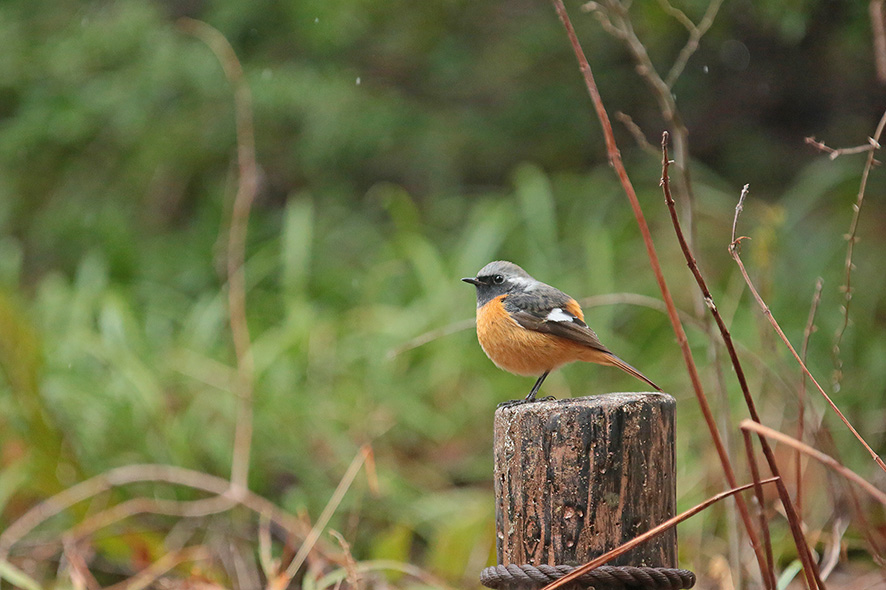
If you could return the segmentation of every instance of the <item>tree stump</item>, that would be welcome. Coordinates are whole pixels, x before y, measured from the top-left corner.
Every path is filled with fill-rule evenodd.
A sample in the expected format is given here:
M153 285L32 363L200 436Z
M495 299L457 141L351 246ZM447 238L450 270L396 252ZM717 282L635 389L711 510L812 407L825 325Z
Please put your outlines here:
M675 424L675 400L670 395L655 393L616 393L597 396L537 402L499 408L494 418L494 461L498 563L502 565L578 565L620 545L675 515L676 491L674 440ZM610 562L609 564L674 568L677 564L676 528L671 529Z

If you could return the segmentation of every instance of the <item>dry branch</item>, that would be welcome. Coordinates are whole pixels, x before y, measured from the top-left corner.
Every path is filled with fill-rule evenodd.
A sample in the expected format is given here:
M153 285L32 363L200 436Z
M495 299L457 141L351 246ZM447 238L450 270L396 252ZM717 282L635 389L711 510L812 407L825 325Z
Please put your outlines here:
M588 91L603 129L609 161L614 168L630 203L646 248L651 267L659 286L676 339L680 347L694 391L719 458L726 480L731 488L737 487L736 477L703 389L687 338L662 271L649 228L617 147L609 118L596 85L590 65L582 49L562 0L552 0L555 9L563 25L576 57ZM736 504L749 536L754 537L754 528L746 504L741 496L736 496Z
M358 452L345 473L323 511L285 571L276 578L269 582L269 588L286 588L313 548L362 466L366 463L368 467L372 465L372 448L368 445L364 445Z
M882 84L886 83L886 14L884 14L884 0L871 0L869 4L869 13L873 36L873 45L875 62L878 81Z
M542 588L542 590L554 590L571 582L594 569L630 550L634 547L663 532L707 508L711 505L727 497L737 494L754 486L753 482L751 483L722 492L710 498L690 509L672 518L627 542L619 547L612 550L577 568L569 574ZM759 482L765 484L775 482L778 478L773 477Z
M850 304L852 297L852 275L854 246L857 241L857 232L861 209L864 201L868 178L874 163L875 150L879 149L879 141L886 124L886 112L883 113L874 134L870 139L868 149L868 156L863 171L859 189L853 209L853 214L849 230L846 236L848 242L844 268L845 276L845 282L842 289L844 295L843 314L843 320L834 337L833 352L835 371L833 382L838 392L842 377L842 360L840 356L840 348L842 340L849 323Z
M756 301L774 329L796 360L804 372L825 399L828 404L846 426L861 443L875 461L880 468L886 471L886 464L857 431L819 384L788 339L753 283L740 257L740 244L743 238L736 238L735 231L738 217L743 207L743 203L748 191L748 185L744 186L737 206L733 226L732 241L729 248L730 253L738 266L744 279Z
M197 545L165 554L145 568L135 576L107 588L107 590L142 590L149 587L163 574L182 563L193 561L202 561L210 558L210 551L206 547Z
M241 505L258 514L265 514L269 519L296 538L304 538L308 532L302 521L287 513L266 499L246 489L232 487L229 481L223 478L175 466L148 464L136 464L117 468L83 481L35 505L0 534L0 561L5 560L11 548L32 530L50 518L83 501L114 488L136 483L164 483L184 486L210 493L236 504ZM183 516L204 516L210 513L204 499L191 502L182 502L178 513ZM170 505L152 500L159 513L167 509L172 510ZM218 510L225 510L231 506L217 505ZM131 505L129 516L138 512L131 510L137 506Z
M806 362L809 341L814 330L814 323L816 314L821 298L823 279L819 277L816 282L815 288L805 329L801 351L801 356L804 363ZM798 393L798 400L797 437L799 441L803 439L805 429L806 383L806 376L802 371ZM801 483L802 479L802 455L799 451L796 455L795 470L795 478L797 482L796 497L796 502L798 514L803 515L802 504L803 499Z
M741 430L751 431L785 444L806 455L813 458L829 468L835 471L847 479L855 483L882 504L886 507L886 492L880 490L859 475L828 455L798 440L780 432L750 420L745 420L740 424Z
M246 314L245 249L249 213L258 188L259 175L256 161L251 92L244 78L242 68L232 47L221 33L206 23L188 18L183 18L178 21L181 28L200 39L214 52L234 90L234 98L239 176L238 189L234 200L228 238L227 259L229 319L237 363L237 394L238 398L231 472L231 484L243 488L247 487L253 424L253 396L254 364Z
M765 567L762 572L764 585L768 590L775 590L776 584L774 570L774 561L771 542L768 525L764 512L764 499L762 486L760 482L760 478L759 471L753 449L753 442L747 431L742 432L748 462L751 474L754 484L754 488L757 514L763 539L766 560Z
M677 21L687 30L688 38L665 77L658 73L646 48L634 29L629 13L630 3L619 0L602 0L598 2L587 2L582 8L595 15L605 30L623 43L634 59L637 72L650 88L666 125L673 131L676 153L676 165L680 173L679 197L688 205L682 210L684 225L688 228L689 244L694 243L694 198L689 165L689 132L677 107L673 87L691 57L699 47L700 40L712 25L721 6L723 0L711 0L698 26L683 12L670 4L669 0L658 0L663 10ZM696 314L702 317L703 311L700 301L696 300Z
M676 204L670 193L668 173L668 135L666 131L662 137L662 175L661 184L677 239L688 265L718 328L730 358L751 418L755 422L761 421L730 333L720 314L688 243L684 236L676 210ZM821 581L802 531L802 524L785 485L781 479L774 453L766 440L761 437L760 441L762 450L773 475L779 478L776 485L780 499L784 507L795 543L802 562L807 584L811 587L815 586L822 587ZM763 577L769 586L774 588L775 582L772 567L773 562L770 548L768 546L768 531L764 522L761 529L766 536L767 552L765 562L760 552L759 543L753 534L749 534L752 545L756 553ZM746 439L745 443L752 472L756 470L751 447ZM741 198L737 210L744 204ZM734 219L733 232L736 228Z

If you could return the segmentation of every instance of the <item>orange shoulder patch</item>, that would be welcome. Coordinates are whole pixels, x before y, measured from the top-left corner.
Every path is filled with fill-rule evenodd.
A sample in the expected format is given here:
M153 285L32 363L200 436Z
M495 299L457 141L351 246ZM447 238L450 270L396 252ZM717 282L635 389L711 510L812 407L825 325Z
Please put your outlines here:
M567 311L577 317L584 322L583 312L580 306L575 300L570 298L564 307L566 311Z

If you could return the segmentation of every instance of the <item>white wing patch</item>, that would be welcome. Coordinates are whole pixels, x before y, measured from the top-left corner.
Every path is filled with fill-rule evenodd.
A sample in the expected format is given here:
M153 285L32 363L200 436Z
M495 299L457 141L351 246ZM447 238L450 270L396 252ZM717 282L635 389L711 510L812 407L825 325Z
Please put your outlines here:
M546 321L561 322L571 322L575 320L575 316L569 313L558 307L551 310L546 317Z

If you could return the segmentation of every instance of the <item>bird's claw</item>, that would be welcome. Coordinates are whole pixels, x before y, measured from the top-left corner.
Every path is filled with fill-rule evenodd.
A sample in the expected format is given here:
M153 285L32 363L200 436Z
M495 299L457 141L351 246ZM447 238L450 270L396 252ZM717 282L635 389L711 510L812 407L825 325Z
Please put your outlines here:
M510 408L525 404L550 401L556 400L555 396L547 396L542 398L522 399L511 400L499 403L496 408Z
M496 408L505 409L510 408L529 403L534 400L520 399L511 400L499 403Z

